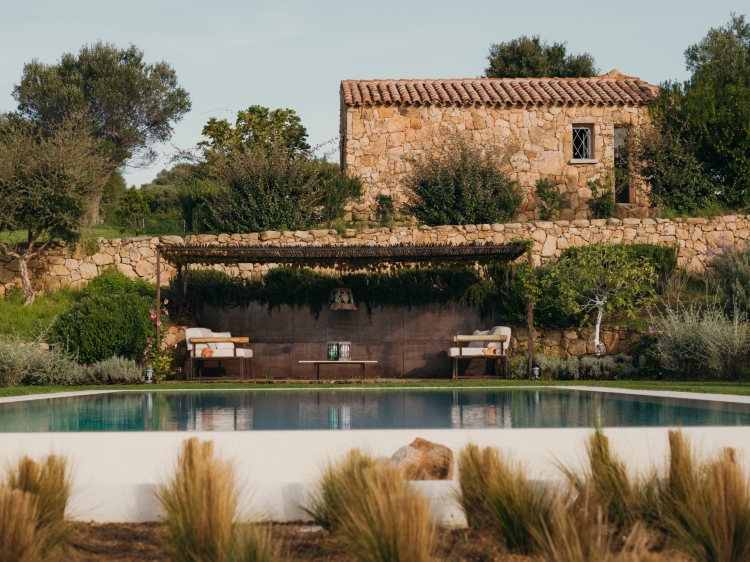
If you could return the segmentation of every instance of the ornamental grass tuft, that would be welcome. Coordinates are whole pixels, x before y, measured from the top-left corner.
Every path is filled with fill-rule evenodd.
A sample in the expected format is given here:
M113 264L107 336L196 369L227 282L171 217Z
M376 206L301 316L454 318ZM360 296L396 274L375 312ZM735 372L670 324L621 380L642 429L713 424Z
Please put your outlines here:
M17 466L10 469L3 485L0 489L0 551L0 560L40 560L50 557L69 537L70 527L66 519L65 514L71 491L71 479L66 458L50 454L40 464L27 457L20 458Z
M231 462L215 458L213 442L191 438L183 442L175 472L171 479L158 489L157 498L165 512L164 522L166 527L168 540L167 549L170 559L176 562L275 562L281 560L280 548L271 537L270 531L253 524L243 524L240 520L238 505L239 492L236 485L234 468Z
M430 501L405 482L399 469L389 462L378 462L356 450L350 452L340 464L328 466L308 509L316 520L341 535L356 559L363 562L426 562L430 560L434 547L435 526L430 517Z
M556 493L543 485L534 483L528 479L522 466L502 457L496 449L488 448L480 451L476 446L470 445L459 455L459 499L470 525L485 527L495 534L509 551L528 555L540 552L544 541L538 529L551 528L556 503L559 499Z

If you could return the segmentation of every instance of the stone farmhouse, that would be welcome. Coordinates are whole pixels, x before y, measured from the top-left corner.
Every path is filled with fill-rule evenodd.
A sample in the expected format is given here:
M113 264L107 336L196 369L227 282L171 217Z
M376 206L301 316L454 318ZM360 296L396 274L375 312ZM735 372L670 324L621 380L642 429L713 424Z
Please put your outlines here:
M391 194L398 204L406 201L400 180L410 169L412 162L446 135L464 134L477 143L498 141L517 150L510 159L514 174L525 193L525 200L519 214L519 220L539 219L538 200L535 193L536 181L545 177L566 197L566 207L559 218L563 220L585 219L591 216L586 203L591 194L586 182L612 172L616 166L628 166L624 148L628 132L648 121L647 103L655 97L657 88L635 77L625 76L615 70L607 74L592 78L487 79L345 80L341 82L340 154L342 168L350 174L360 176L366 184L366 194L362 202L352 207L353 219L370 218L378 193ZM618 217L645 217L649 215L647 194L631 180L627 189L618 190Z

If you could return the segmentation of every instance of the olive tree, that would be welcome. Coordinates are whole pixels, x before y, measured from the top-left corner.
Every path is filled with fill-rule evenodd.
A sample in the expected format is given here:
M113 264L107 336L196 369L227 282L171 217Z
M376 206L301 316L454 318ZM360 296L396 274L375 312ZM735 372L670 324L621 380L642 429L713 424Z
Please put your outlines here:
M79 238L81 225L85 214L89 195L98 189L106 172L106 158L99 154L100 143L92 137L87 127L67 120L55 129L44 129L14 116L0 116L0 230L0 253L18 261L26 305L33 303L34 295L28 270L28 262L56 241L73 242Z
M646 258L637 258L631 249L625 244L611 245L599 243L580 247L571 252L566 253L557 263L551 266L548 275L540 278L540 292L545 293L555 290L561 302L555 303L563 310L572 313L596 314L595 327L595 340L596 350L600 349L600 327L604 314L625 313L632 318L636 310L654 298L657 275L654 267Z

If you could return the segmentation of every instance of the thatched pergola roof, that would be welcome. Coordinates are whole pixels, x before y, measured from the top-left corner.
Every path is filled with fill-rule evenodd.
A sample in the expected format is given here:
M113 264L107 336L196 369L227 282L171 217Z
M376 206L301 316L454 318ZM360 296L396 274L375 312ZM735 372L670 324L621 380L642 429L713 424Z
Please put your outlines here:
M162 259L178 267L194 264L204 265L250 263L261 264L266 263L311 265L334 264L340 267L360 267L365 264L395 263L444 262L506 262L514 260L526 252L526 242L511 242L504 244L431 245L359 246L316 246L294 247L262 246L193 246L165 245L159 247Z

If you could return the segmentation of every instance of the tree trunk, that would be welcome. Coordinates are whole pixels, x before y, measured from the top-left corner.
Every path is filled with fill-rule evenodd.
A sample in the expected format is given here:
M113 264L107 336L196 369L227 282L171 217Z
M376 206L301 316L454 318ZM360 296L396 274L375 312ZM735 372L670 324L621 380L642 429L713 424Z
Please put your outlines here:
M602 308L598 308L596 323L595 330L595 354L597 350L600 342L599 338L600 334L600 327L603 313Z
M95 226L100 224L100 205L103 194L101 191L96 193L91 193L88 197L88 202L86 214L84 220L85 226Z
M19 260L19 271L22 281L22 286L24 293L24 297L23 306L31 305L34 302L35 296L32 286L29 274L27 261L28 257L24 255L18 258Z

